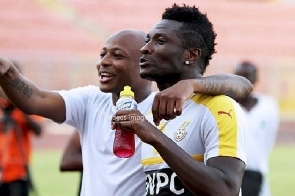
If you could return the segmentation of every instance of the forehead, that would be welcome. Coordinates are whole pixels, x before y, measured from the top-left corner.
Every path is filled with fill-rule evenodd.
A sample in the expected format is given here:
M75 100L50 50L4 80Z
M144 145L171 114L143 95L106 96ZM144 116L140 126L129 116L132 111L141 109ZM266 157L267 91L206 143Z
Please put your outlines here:
M109 37L105 43L103 49L114 49L126 51L126 52L131 51L136 51L140 49L144 44L144 38L141 38L137 36L130 34L122 33L118 33L120 34L115 34Z
M182 25L182 23L176 21L164 19L162 20L161 20L153 26L148 35L151 36L153 36L155 34L165 34L170 35L172 36L173 34L176 35L177 31Z

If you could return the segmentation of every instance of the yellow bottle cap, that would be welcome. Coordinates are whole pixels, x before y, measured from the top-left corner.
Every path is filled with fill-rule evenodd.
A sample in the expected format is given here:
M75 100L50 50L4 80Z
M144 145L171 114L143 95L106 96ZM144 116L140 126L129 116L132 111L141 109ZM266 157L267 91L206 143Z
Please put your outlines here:
M131 91L131 87L129 86L124 86L124 90L120 92L120 97L125 96L127 96L134 97L134 93L135 92Z

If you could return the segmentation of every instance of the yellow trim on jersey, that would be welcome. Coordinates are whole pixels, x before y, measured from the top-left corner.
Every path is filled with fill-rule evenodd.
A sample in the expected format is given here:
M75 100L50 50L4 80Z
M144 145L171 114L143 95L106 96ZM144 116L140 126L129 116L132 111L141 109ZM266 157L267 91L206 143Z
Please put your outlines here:
M144 166L153 165L160 164L165 162L162 157L155 157L153 158L148 158L141 160L142 165ZM204 155L191 155L191 157L195 160L199 161L200 162L204 162Z
M237 119L235 109L235 105L233 104L233 100L228 97L223 95L219 96L209 96L197 94L191 99L199 104L206 106L211 112L214 116L216 120L218 128L219 140L219 156L230 156L237 157L237 133L238 135Z

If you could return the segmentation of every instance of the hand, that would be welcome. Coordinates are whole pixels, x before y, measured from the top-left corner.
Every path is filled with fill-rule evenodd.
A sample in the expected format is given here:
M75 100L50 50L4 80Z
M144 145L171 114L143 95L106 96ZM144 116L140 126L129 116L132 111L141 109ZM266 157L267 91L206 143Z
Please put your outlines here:
M189 80L181 80L172 86L168 88L157 93L154 99L152 107L153 119L154 122L157 127L162 119L168 120L173 119L177 116L181 115L182 113L182 108L185 101L191 98L194 94L194 90L192 82Z
M0 76L2 76L6 74L9 69L13 66L14 66L12 62L6 59L0 57Z
M142 114L137 110L118 110L112 118L111 124L111 128L114 130L115 129L119 126L121 130L126 131L132 131L144 142L149 144L153 141L153 133L157 132L161 133L158 129L149 122L148 122L143 114Z
M40 119L42 118L38 116L34 116L28 115L24 113L23 114L26 121L26 123L29 127L32 132L37 136L41 136L42 134L42 128L41 124L37 121L37 118L41 118Z

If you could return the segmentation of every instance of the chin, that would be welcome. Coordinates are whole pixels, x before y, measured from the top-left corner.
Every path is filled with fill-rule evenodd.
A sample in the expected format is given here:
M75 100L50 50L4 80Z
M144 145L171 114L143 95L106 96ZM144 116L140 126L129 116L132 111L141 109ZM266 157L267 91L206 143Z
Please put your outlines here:
M112 91L112 87L110 85L106 85L99 83L98 86L102 92L107 93L111 92Z
M151 81L155 81L157 77L157 75L145 72L140 72L140 77L147 80Z

